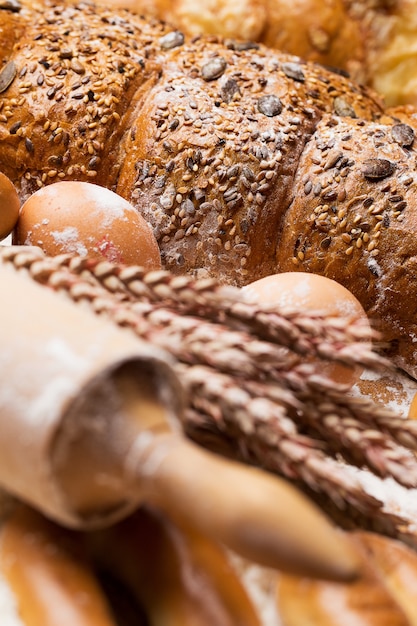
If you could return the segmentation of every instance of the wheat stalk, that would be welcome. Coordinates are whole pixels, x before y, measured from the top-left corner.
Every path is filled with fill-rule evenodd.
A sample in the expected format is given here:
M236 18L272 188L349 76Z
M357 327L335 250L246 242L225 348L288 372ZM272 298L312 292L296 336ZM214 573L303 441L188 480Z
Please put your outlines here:
M370 342L378 337L361 318L348 320L309 311L308 316L297 311L278 312L274 306L261 308L244 300L241 289L228 285L221 285L213 279L197 279L187 276L177 276L163 270L147 272L141 267L119 265L100 260L66 254L53 257L56 267L67 267L72 273L105 287L106 291L124 296L130 300L151 303L155 306L161 304L166 308L173 308L179 314L192 315L246 331L266 341L286 347L299 354L318 357L327 361L336 361L352 367L358 364L377 370L391 367L390 363L370 348ZM360 344L360 355L355 351Z
M176 368L188 393L189 403L185 416L184 430L203 442L208 434L232 454L283 475L319 495L322 500L341 510L361 512L361 517L374 525L378 519L388 535L406 534L406 521L384 511L383 503L369 495L335 458L341 452L350 463L367 466L379 476L392 476L407 487L417 485L417 463L409 448L417 449L417 430L409 422L370 402L348 396L344 387L318 375L313 363L303 363L300 355L304 353L353 365L382 368L386 361L370 350L364 329L354 322L315 315L310 316L284 312L263 311L238 299L238 290L218 285L211 281L197 281L184 277L174 277L165 272L144 273L140 268L123 267L67 255L53 258L44 256L38 249L11 247L0 251L0 261L28 274L35 280L90 308L97 314L107 315L114 323L129 328L140 337L169 351L178 361Z

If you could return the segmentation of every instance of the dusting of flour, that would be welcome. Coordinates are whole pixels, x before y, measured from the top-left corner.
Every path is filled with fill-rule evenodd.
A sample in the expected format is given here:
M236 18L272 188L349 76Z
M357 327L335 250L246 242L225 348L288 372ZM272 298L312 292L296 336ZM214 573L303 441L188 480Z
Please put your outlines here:
M73 253L82 256L87 256L88 252L87 248L85 246L80 239L79 231L76 227L72 226L68 226L59 231L55 230L51 231L51 235L54 239L55 243L57 244L68 253Z
M390 372L386 376L369 371L365 371L357 384L352 390L352 395L370 397L374 402L392 410L400 417L406 417L412 400L417 392L417 381L412 379L402 372ZM384 504L384 511L399 514L410 522L410 529L417 531L417 489L406 489L390 478L382 479L368 471L359 469L348 465L345 470L354 475L368 493L381 500Z
M0 608L1 626L25 626L18 615L15 599L4 578L0 574Z

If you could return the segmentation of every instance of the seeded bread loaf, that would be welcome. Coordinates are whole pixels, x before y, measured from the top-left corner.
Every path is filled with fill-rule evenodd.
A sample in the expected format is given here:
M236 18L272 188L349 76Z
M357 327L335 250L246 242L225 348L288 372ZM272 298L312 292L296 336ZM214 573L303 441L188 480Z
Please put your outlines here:
M282 237L277 252L277 270L282 271L297 269L326 275L341 282L358 297L371 319L381 321L388 349L399 365L414 374L417 370L417 357L415 350L417 303L414 290L417 276L417 227L415 209L417 203L416 184L416 159L413 144L417 119L413 113L407 119L408 125L400 121L403 116L400 111L398 121L391 122L387 120L363 124L359 119L339 120L337 125L323 118L317 126L313 138L306 147L301 158L293 190L293 200L282 223Z
M315 62L345 70L357 81L368 84L384 95L387 104L394 105L417 102L417 78L416 65L417 3L413 0L309 0L201 0L197 3L192 0L103 0L108 6L128 8L135 12L165 20L190 35L215 34L228 38L240 37L252 40Z
M376 97L342 75L256 44L199 37L190 40L163 23L87 4L19 4L17 0L4 0L0 15L0 29L4 34L0 72L0 168L19 188L22 199L49 182L72 179L86 180L111 188L134 204L152 225L160 247L164 266L177 273L192 272L240 285L274 272L292 269L319 272L338 280L358 296L372 318L378 321L394 357L407 371L416 374L413 338L415 334L415 251L417 243L413 221L417 179L413 129L417 122L412 108L385 112Z
M104 0L109 7L127 8L138 14L162 19L172 24L189 35L194 36L202 33L220 35L226 38L240 38L259 42L292 54L296 54L306 59L341 68L352 72L355 78L365 78L365 52L368 39L364 35L370 31L370 16L374 17L381 10L384 0L369 3L369 0L362 0L353 8L348 0L299 0L293 2L286 0L201 0L197 3L193 0Z

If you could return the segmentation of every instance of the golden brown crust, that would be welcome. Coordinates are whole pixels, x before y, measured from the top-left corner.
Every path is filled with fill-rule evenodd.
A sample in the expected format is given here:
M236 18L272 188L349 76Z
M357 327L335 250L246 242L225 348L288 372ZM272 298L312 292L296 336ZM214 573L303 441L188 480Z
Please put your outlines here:
M114 188L118 178L117 191L140 206L157 229L158 238L169 268L181 263L184 270L213 263L213 270L236 282L246 282L260 262L259 255L250 251L251 246L266 255L255 275L267 274L273 267L273 251L252 234L254 221L260 229L266 221L274 241L279 217L277 207L285 211L287 194L305 141L325 108L330 111L340 102L360 116L370 118L378 113L378 106L342 77L257 46L234 45L202 39L182 45L182 36L159 24L122 14L117 17L105 9L53 6L40 14L35 8L26 36L2 63L15 63L16 77L1 96L0 139L2 170L16 182L25 197L42 185L61 179L85 179ZM228 246L237 247L233 269L230 265ZM75 20L84 20L83 29L73 29ZM204 251L197 248L200 236L204 242ZM187 239L187 247L181 240L183 233ZM10 16L4 12L6 24Z
M260 39L264 44L321 64L345 69L357 79L365 79L364 70L366 40L363 36L363 25L361 21L352 17L343 0L299 0L295 1L273 0L264 0L267 11L267 19L263 30Z
M236 38L256 41L291 54L326 65L342 68L352 73L355 78L366 80L365 55L367 40L364 35L368 32L363 9L358 16L345 0L299 0L291 2L287 0L201 0L197 3L191 0L105 0L107 5L117 8L127 8L138 14L159 18L170 23L190 35L211 34L229 38ZM372 15L376 14L376 7L372 5Z
M201 0L197 3L193 0L106 0L105 4L110 7L117 8L126 8L139 15L156 18L168 22L189 35L209 34L233 38L237 37L248 40L261 41L262 33L268 22L268 12L265 0Z
M393 354L401 366L415 363L417 356L412 339L417 330L415 297L410 297L410 288L417 279L417 234L413 211L416 201L415 179L417 174L415 157L410 145L413 141L414 133L412 127L395 118L385 124L371 123L363 124L362 120L322 119L303 154L294 187L294 200L286 215L282 225L283 236L277 250L277 270L282 271L297 269L323 274L340 282L358 297L370 318L377 322L386 340L392 343Z
M274 248L279 236L280 220L288 205L292 182L304 144L323 112L342 106L368 120L379 113L379 107L348 81L317 66L298 63L296 59L256 46L246 50L236 46L201 39L176 48L165 60L164 71L126 135L117 191L139 206L145 217L154 226L166 267L176 272L204 268L222 279L241 284L275 271ZM260 239L259 232L267 234Z
M17 505L2 527L0 546L0 569L14 596L19 616L26 626L55 626L58 622L63 626L115 626L120 623L144 624L143 609L153 624L207 626L214 623L218 626L260 626L260 621L248 596L224 549L195 531L180 529L158 514L142 511L136 513L122 523L100 533L76 533L60 527L26 506ZM123 598L130 598L125 592L128 587L136 602L134 619L127 619L134 607L134 602L123 603ZM113 614L113 602L117 610ZM118 581L116 588L112 582Z
M312 61L346 70L356 80L370 85L384 96L388 105L417 102L416 96L417 74L415 70L417 19L417 6L414 0L312 0L201 0L197 3L191 0L103 0L109 6L116 8L127 8L137 13L165 20L191 35L203 33L226 37L253 40Z
M362 557L364 566L364 575L360 580L350 585L329 583L282 575L278 578L277 599L283 626L332 626L336 624L358 624L369 626L413 626L416 622L415 593L417 578L417 558L415 552L397 541L366 532L357 532L352 535Z
M417 28L417 10L415 0L307 0L200 0L199 4L191 0L103 0L109 6L116 8L127 8L139 14L162 19L191 35L214 34L225 37L252 40L309 60L348 71L354 79L371 85L385 96L389 105L416 102L415 39Z
M194 530L181 528L153 509L141 509L118 525L89 536L88 540L97 560L107 570L119 578L131 591L136 599L146 610L150 623L171 626L182 626L188 624L195 626L236 626L260 626L259 619L249 597L232 565L224 548Z
M413 0L387 0L385 5L375 10L369 9L367 18L368 26L368 39L366 57L368 79L375 89L384 94L385 100L388 106L410 103L417 104L417 77L416 64L417 50L415 45L417 29L417 3Z
M121 121L133 99L140 100L143 91L147 92L149 85L158 75L158 68L145 58L150 54L149 46L163 29L158 24L150 25L141 19L136 20L136 27L131 27L127 14L118 18L106 17L105 12L96 12L90 8L51 8L45 12L41 9L25 10L18 15L25 26L25 36L3 56L0 78L0 91L3 74L14 76L9 87L1 92L0 131L2 171L12 177L26 193L31 193L46 182L53 182L62 178L78 178L109 186L114 182L117 174L112 156L120 140ZM16 14L4 10L0 16L2 27L16 20ZM74 22L82 23L85 18L88 22L84 28L74 29ZM97 175L100 163L102 175Z
M55 626L58 620L62 626L115 626L116 622L113 618L110 608L93 572L93 568L76 534L60 528L27 507L19 506L6 522L2 531L0 549L0 567L15 596L19 614L25 626Z

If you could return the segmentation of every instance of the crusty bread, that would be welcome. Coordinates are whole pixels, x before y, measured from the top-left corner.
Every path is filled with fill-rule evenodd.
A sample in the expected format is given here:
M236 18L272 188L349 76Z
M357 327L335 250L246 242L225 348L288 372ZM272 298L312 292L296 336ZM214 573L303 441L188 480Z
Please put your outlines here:
M360 626L415 626L417 622L417 612L415 602L415 596L417 581L417 557L414 551L397 541L366 532L355 532L352 536L363 559L364 575L353 584L335 584L303 578L280 575L277 588L277 599L283 626Z
M417 3L413 0L395 0L391 5L388 12L378 13L370 23L369 41L373 42L368 46L367 61L367 73L370 84L385 96L386 105L417 104L417 72L416 67L417 49L416 45L417 29Z
M201 34L213 34L228 37L234 37L238 36L243 39L259 41L266 26L268 14L265 0L202 0L198 3L193 0L106 0L105 5L117 8L126 8L137 14L160 19L174 25L189 35L193 36Z
M8 39L3 39L0 75L0 168L18 187L23 198L45 184L62 179L84 179L111 188L135 204L155 230L165 267L178 273L193 272L240 285L278 271L297 269L323 273L346 285L360 300L371 317L378 321L395 359L407 370L416 375L415 334L415 234L414 217L416 171L413 126L417 125L413 108L384 112L376 96L339 74L256 44L208 38L188 39L165 24L91 5L23 5L19 11L0 10L0 27Z
M417 80L416 64L417 4L414 0L280 0L201 0L197 3L192 0L103 0L108 6L128 8L137 13L166 20L190 35L215 34L231 38L246 38L301 57L305 59L345 70L356 80L370 85L385 96L387 105L394 105L417 102L416 90Z
M365 78L365 52L368 40L363 36L369 29L367 24L370 10L374 16L377 11L374 2L371 7L364 7L365 1L360 2L361 11L351 9L346 0L297 0L296 2L287 0L201 0L197 3L193 0L104 0L108 6L129 9L136 13L165 20L191 36L206 34L219 35L226 38L239 38L260 42L277 49L320 63L338 67L352 72L355 78Z
M18 505L2 524L0 538L0 584L9 586L20 618L15 626L102 626L160 624L191 624L195 626L235 626L261 626L255 608L231 564L229 555L223 547L194 531L186 530L174 525L159 513L141 509L122 523L97 533L75 533L57 525L26 506ZM2 624L13 625L16 620L8 620L2 611Z
M333 120L323 118L318 125L314 136L303 152L293 190L293 201L281 225L283 235L277 250L277 270L284 271L298 269L326 275L339 281L358 297L371 319L379 321L386 341L390 342L390 348L399 365L415 373L417 360L414 341L417 331L417 304L413 291L417 276L417 227L415 216L417 198L415 185L416 167L415 153L412 147L416 119L412 116L406 120L412 125L405 124L395 119L368 123L362 126L361 120L341 119L334 125Z
M359 15L350 9L346 0L299 0L295 2L290 0L262 0L266 13L265 23L259 39L264 44L318 63L347 70L357 80L367 80L366 55L369 39L365 36L369 31L366 18L368 11L363 12ZM374 3L373 15L377 11ZM366 4L362 0L361 5Z

